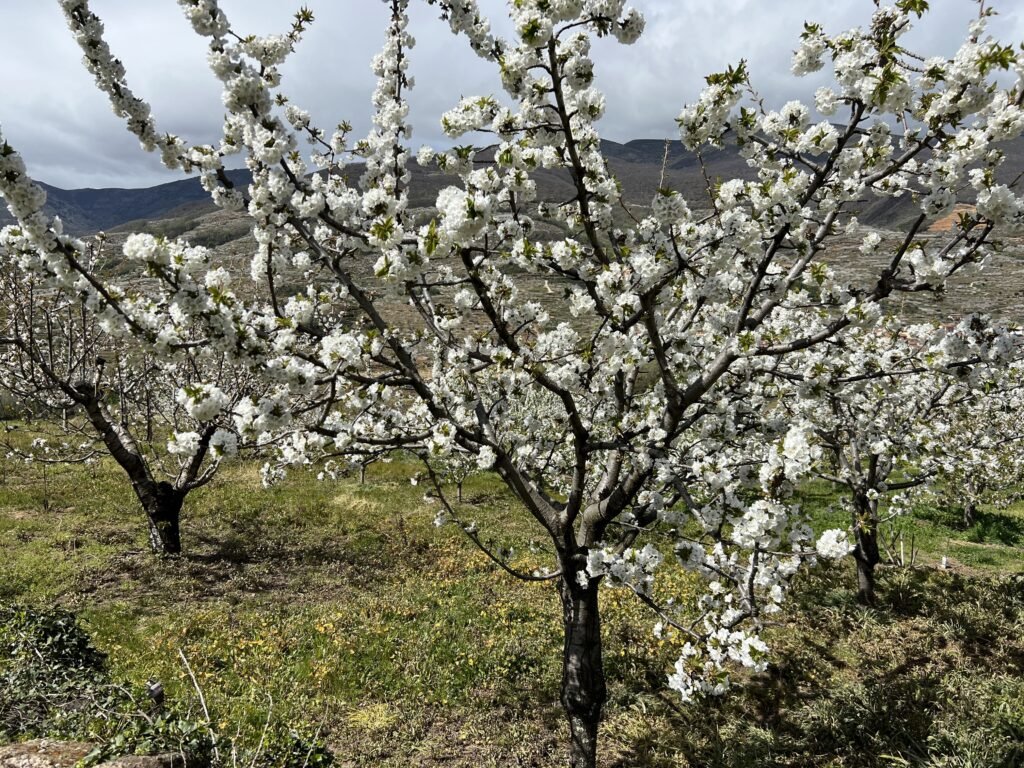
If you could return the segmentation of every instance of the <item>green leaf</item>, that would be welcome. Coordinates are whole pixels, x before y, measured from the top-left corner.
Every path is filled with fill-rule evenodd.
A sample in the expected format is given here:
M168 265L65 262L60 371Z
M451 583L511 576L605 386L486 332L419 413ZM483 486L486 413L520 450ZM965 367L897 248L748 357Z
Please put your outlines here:
M930 9L928 0L898 0L895 6L905 13L913 13L919 18Z

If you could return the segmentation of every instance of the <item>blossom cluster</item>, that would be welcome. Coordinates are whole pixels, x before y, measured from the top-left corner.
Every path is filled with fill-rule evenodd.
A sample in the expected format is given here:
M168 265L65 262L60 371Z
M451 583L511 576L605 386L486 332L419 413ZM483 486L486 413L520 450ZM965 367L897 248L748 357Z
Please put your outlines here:
M765 615L778 611L800 566L850 551L845 532L813 533L792 496L796 485L849 445L876 458L871 489L852 461L838 475L866 494L898 465L929 468L915 424L964 388L982 387L991 375L968 360L1008 361L1017 345L1007 334L884 326L882 303L895 292L939 289L950 274L985 260L993 233L1021 228L1024 208L1015 186L1001 181L999 144L1022 134L1020 86L1004 88L996 73L1024 69L1018 54L987 37L983 19L952 59L918 59L902 47L912 13L904 2L878 7L869 27L833 35L809 24L793 63L798 75L830 67L833 84L817 91L816 108L845 122L814 121L811 107L795 101L770 110L757 99L745 64L711 76L703 93L677 116L681 141L691 150L735 142L751 173L710 187L701 201L667 188L622 218L620 186L604 156L597 124L606 109L590 47L595 36L632 44L644 30L643 17L620 0L517 0L509 5L512 36L500 39L473 0L436 0L447 24L498 75L505 94L464 97L440 119L449 141L483 133L494 137L490 147L422 148L416 160L445 177L430 212L410 212L409 91L414 85L407 0L392 0L383 46L374 60L373 124L368 136L351 142L344 120L330 136L283 93L281 68L312 19L304 11L285 35L252 36L236 32L217 0L179 0L223 86L224 124L220 146L193 147L157 131L147 105L132 93L86 0L64 0L63 7L97 83L132 132L169 167L198 171L216 203L248 214L255 244L249 271L261 291L243 300L230 274L203 248L138 234L124 244L129 264L152 282L145 294L103 282L77 258L83 249L42 213L44 198L0 136L0 190L20 223L0 244L47 283L76 291L99 319L168 361L217 353L260 383L242 393L213 381L190 381L176 401L193 418L217 420L206 444L221 455L248 441L269 454L262 477L273 483L287 466L348 459L359 465L403 451L418 455L435 477L456 479L473 466L496 470L549 541L565 594L590 596L602 584L627 587L658 612L662 631L685 633L688 642L668 682L685 698L724 690L731 663L763 669L767 649L756 633ZM853 212L869 196L913 198L922 213L884 269L861 285L844 281L823 255L842 232L861 232ZM708 584L695 609L656 601L664 549ZM928 220L947 212L969 185L978 208L946 236L918 237ZM241 153L254 180L244 193L224 182L223 158ZM537 200L537 176L554 173L570 181L568 200ZM197 455L206 430L176 431L170 449L186 457ZM563 296L568 317L558 316L534 294L538 285ZM964 371L936 400L928 375ZM820 406L832 396L855 421L851 427ZM882 239L866 233L860 252L877 256ZM299 139L316 148L307 164Z

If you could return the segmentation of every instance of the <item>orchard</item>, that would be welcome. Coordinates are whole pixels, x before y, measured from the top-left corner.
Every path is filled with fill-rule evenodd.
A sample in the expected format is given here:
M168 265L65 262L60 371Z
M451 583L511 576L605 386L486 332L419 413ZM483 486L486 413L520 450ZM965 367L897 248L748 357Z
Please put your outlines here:
M416 147L407 107L417 62L407 0L390 0L383 47L374 59L373 129L357 140L347 123L322 128L286 92L280 69L315 21L305 8L283 34L257 37L235 27L216 0L178 0L223 88L224 132L216 144L194 144L164 131L129 79L86 0L59 0L89 72L129 131L168 168L197 175L217 207L249 216L254 245L248 271L234 274L207 248L145 233L126 238L121 255L128 269L113 277L93 255L97 244L65 234L16 149L0 136L0 191L17 222L0 232L5 291L0 382L23 401L42 397L48 409L87 414L81 434L123 467L151 521L154 550L180 550L176 518L186 494L214 479L222 458L256 456L266 486L302 470L321 474L324 483L368 462L415 459L439 526L454 526L512 580L544 583L557 592L563 636L560 692L571 767L595 767L607 694L602 607L610 589L637 598L650 620L641 630L673 638L680 651L663 679L680 706L700 709L742 677L764 672L777 660L761 633L785 611L791 584L823 561L854 557L862 603L874 604L879 524L905 513L914 498L943 493L972 477L970 506L1009 497L1020 487L1020 333L978 313L957 324L914 324L899 316L893 296L943 291L949 277L977 269L1024 227L1018 180L1001 175L1005 146L1024 132L1024 61L1015 40L998 41L999 19L983 6L951 59L906 47L906 34L929 19L925 0L877 3L868 27L836 32L810 21L794 44L793 75L827 72L832 84L776 110L766 106L744 61L709 77L698 100L676 111L677 140L694 153L735 145L751 171L747 178L708 180L704 200L662 186L642 210L628 208L601 146L602 64L590 58L595 37L631 45L645 32L644 16L620 0L517 0L507 5L515 35L499 37L472 0L428 0L454 38L499 75L505 93L464 96L439 118L447 144ZM476 472L498 476L539 543L528 566L498 546L462 500L462 484ZM912 199L916 214L891 248L857 222L866 200ZM817 478L847 494L843 526L812 532L799 489ZM409 211L412 162L447 175L428 219ZM830 255L844 236L885 266L852 282ZM700 597L665 595L660 574L671 565L701 578ZM570 199L539 199L536 177L554 171L570 181ZM952 228L926 238L927 227L968 198L973 206ZM554 316L530 287L538 276L561 298L566 314ZM159 493L174 495L174 536L162 542L163 521ZM117 385L97 340L101 335L126 369ZM151 467L153 450L173 460L166 481ZM252 184L237 187L226 172L243 162ZM385 291L402 295L406 312L381 299Z

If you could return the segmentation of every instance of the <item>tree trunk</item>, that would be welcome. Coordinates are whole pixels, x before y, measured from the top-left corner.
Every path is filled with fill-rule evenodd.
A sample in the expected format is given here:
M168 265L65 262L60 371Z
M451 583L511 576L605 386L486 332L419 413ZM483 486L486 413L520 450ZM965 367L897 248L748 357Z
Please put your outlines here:
M560 582L560 595L563 607L564 639L561 702L568 718L571 738L571 768L596 768L597 731L607 694L603 667L601 631L598 597L598 583L593 581L586 587L581 587L575 579L575 571L566 568Z
M148 519L150 548L156 555L176 555L181 553L180 514L185 495L166 482L159 482L154 492L144 494L143 503Z
M870 606L875 605L875 567L879 561L876 542L872 541L875 546L873 558L871 554L870 544L862 550L858 544L859 551L855 553L857 569L858 585L857 600L862 604ZM875 540L874 534L863 537L867 539Z
M122 425L115 424L107 410L99 391L98 382L81 382L76 385L77 400L84 408L91 422L102 438L109 452L131 479L133 489L148 517L150 546L153 552L160 555L176 555L181 553L180 524L180 513L187 491L179 490L166 481L155 481L148 465L129 429L123 425L126 415L126 405L121 408ZM209 437L206 437L193 461L201 462L209 444Z
M857 569L858 587L857 598L860 603L871 606L875 604L875 568L880 561L878 530L877 507L867 497L857 493L854 498L855 510L854 526L856 543L854 554Z
M963 524L964 528L969 528L976 522L977 508L976 504L971 500L964 505L963 512Z

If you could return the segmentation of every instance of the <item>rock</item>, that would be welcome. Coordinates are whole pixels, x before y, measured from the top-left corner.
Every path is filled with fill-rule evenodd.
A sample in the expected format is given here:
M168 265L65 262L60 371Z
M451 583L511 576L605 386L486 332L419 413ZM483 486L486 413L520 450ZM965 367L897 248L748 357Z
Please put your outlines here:
M93 745L81 742L63 742L39 740L4 746L0 746L0 768L71 768L92 750Z
M36 740L22 743L0 746L0 768L72 768L93 749L94 745L81 742L65 742L42 740ZM111 759L96 766L96 768L184 768L185 762L180 754L170 753L152 756L127 755Z
M185 763L181 755L176 752L150 756L128 755L112 759L97 766L96 768L184 768Z

